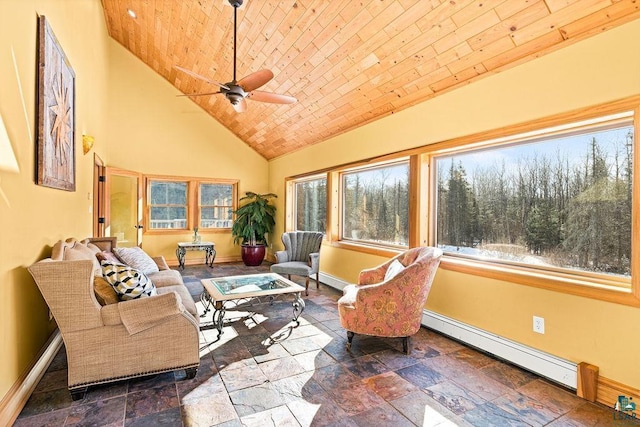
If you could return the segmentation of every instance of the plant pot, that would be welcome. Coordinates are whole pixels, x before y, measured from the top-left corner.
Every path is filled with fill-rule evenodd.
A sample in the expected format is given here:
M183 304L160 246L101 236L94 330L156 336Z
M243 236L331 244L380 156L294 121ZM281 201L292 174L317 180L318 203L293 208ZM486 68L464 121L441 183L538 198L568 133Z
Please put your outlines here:
M241 244L241 256L243 261L246 266L259 266L264 259L266 251L266 245L257 245Z

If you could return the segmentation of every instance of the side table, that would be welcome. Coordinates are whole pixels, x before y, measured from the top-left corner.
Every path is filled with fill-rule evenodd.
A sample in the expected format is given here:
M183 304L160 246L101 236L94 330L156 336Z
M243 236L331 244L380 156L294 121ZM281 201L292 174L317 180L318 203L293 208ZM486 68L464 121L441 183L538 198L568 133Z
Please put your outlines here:
M213 267L213 263L216 255L215 246L215 242L201 242L197 243L189 242L180 242L177 244L176 255L181 269L184 269L185 255L187 251L205 251L205 264L209 266L209 267Z

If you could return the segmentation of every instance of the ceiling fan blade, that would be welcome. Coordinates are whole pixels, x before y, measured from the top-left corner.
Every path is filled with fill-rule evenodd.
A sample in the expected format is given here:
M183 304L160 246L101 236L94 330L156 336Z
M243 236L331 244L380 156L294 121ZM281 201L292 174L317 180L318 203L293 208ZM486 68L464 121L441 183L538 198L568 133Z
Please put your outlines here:
M236 112L241 113L246 111L247 107L247 105L245 99L241 99L237 104L232 104L232 105Z
M190 70L174 65L173 67L195 78L202 80L206 82L217 86L224 89L229 89L228 87L224 85L209 79L194 72Z
M282 104L289 104L296 103L297 99L291 96L272 93L261 91L253 91L247 94L247 98L255 101L271 103Z
M184 94L176 95L179 97L189 97L202 96L213 95L222 94L224 93L219 91L217 92L202 93L190 94Z
M241 79L241 80L236 83L243 88L245 92L250 92L262 86L272 79L275 75L270 70L264 69L255 72Z

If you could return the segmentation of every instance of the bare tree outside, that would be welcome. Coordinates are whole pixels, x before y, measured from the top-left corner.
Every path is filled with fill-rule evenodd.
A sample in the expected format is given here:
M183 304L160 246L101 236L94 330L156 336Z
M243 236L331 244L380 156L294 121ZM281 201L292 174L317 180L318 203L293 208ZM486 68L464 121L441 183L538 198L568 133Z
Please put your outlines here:
M625 276L630 276L633 151L633 126L629 124L586 131L577 135L555 136L533 142L441 157L436 160L437 212L437 244L447 252L520 263Z
M408 246L409 214L409 162L402 162L394 164L360 170L343 174L342 184L343 194L343 239L365 241L404 247Z
M295 230L302 231L313 231L326 233L327 203L327 197L326 188L327 182L326 177L321 178L296 182L294 187L295 207Z

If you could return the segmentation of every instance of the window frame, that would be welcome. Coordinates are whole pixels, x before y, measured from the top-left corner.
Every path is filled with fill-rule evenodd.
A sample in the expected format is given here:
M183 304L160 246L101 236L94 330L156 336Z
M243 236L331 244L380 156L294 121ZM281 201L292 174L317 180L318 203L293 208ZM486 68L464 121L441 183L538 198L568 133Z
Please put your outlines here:
M201 205L201 189L202 185L227 185L231 186L231 196L232 204L229 208L234 211L238 208L237 185L229 182L223 182L220 180L197 180L197 192L196 196L197 212L195 212L195 223L199 228L199 232L213 232L223 230L230 230L233 224L233 214L230 221L231 225L228 227L204 227L201 225L202 217L202 208L225 208L228 206L216 205Z
M287 230L292 231L300 231L297 226L298 203L297 202L298 195L297 188L297 184L313 181L316 181L324 179L326 192L325 193L326 203L325 201L326 206L325 229L321 231L326 237L327 233L327 230L329 222L329 199L328 195L329 185L329 179L326 173L322 174L315 174L296 179L290 180L287 185L288 191L291 195L291 223Z
M339 223L338 232L338 241L347 245L352 245L356 247L366 247L379 248L383 250L389 250L397 252L408 250L411 246L411 225L407 231L407 245L398 245L390 243L381 243L368 240L364 240L353 238L348 238L344 236L344 222L345 214L344 210L345 184L345 177L352 174L383 169L387 167L392 167L406 164L409 169L408 183L408 188L409 198L411 198L412 191L411 180L411 175L412 163L410 158L406 156L402 156L394 159L380 162L376 162L365 165L360 165L355 167L341 169L338 173L339 184L338 188L339 202L339 206L338 219ZM411 224L411 209L406 220Z
M189 195L191 192L190 184L188 180L183 178L182 179L174 178L155 177L147 179L145 175L145 189L144 198L145 202L144 217L144 227L143 232L146 234L180 232L181 233L190 229L190 223L189 219L191 210L189 204ZM178 183L182 183L186 184L186 192L185 197L186 203L184 206L186 211L186 228L151 228L151 209L155 206L169 207L169 205L152 205L150 195L152 182ZM183 205L174 205L177 206L183 206Z
M437 178L438 168L434 165L440 159L445 160L451 156L458 154L479 153L487 150L508 148L520 145L542 142L559 137L569 137L577 135L584 135L590 132L598 132L623 127L633 127L634 122L633 111L628 111L622 114L606 115L595 120L581 121L550 129L542 129L523 135L516 135L511 138L500 138L482 143L471 149L462 146L459 150L449 150L445 152L431 155L431 193L437 198ZM567 267L553 266L534 266L521 262L496 259L486 260L474 256L448 252L444 251L447 255L455 258L486 262L493 264L504 265L508 268L527 269L549 273L547 274L574 278L578 281L589 280L601 286L626 289L630 289L630 278L614 275L609 275L592 271L583 271ZM437 231L437 205L432 216L434 223L433 229ZM434 231L432 244L436 246L438 237Z
M459 257L448 254L443 257L440 265L443 269L483 277L569 294L626 305L640 307L640 237L639 230L640 210L637 203L632 203L631 260L631 279L622 279L617 277L607 278L597 273L583 272L569 272L559 269L543 269L527 266L508 264L496 261L488 261ZM526 136L531 138L545 130L560 132L574 124L630 112L634 133L633 162L634 166L632 200L640 200L640 146L638 142L640 119L640 97L634 97L624 101L560 115L526 124L483 133L435 144L424 153L430 166L439 155L468 151L480 148L502 145L507 141L515 141ZM436 208L436 173L435 168L431 167L429 190L429 213ZM434 213L429 224L429 245L435 245L436 233L436 217Z
M374 245L340 240L341 215L340 173L349 169L377 163L393 161L408 156L410 160L409 207L409 247L435 244L435 221L431 211L436 208L435 193L432 188L435 183L431 167L434 156L446 152L475 149L488 141L513 138L517 135L521 135L555 127L562 128L573 123L633 111L634 145L633 161L634 169L632 199L640 201L640 141L640 96L633 96L616 101L587 107L526 122L432 143L392 153L333 166L292 177L285 178L286 190L286 218L285 227L288 232L292 229L292 181L320 174L327 174L327 244L333 247L379 256L390 257L397 255L401 250ZM634 202L632 211L631 254L631 284L625 288L616 283L597 283L587 275L566 274L562 272L553 274L528 267L511 266L495 262L463 259L444 255L439 266L444 270L508 282L509 285L522 285L629 306L640 307L640 203Z
M199 234L220 233L230 233L233 222L233 219L230 227L212 228L211 227L203 228L200 225L200 184L226 184L232 186L232 210L236 210L238 206L238 180L209 178L155 175L144 175L145 188L144 195L144 235L159 235L182 234L193 230L196 225L199 229ZM187 184L187 211L186 216L187 223L186 228L151 229L150 225L151 221L150 214L151 209L150 198L150 193L151 183L159 181L164 182L178 182Z

